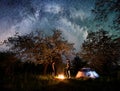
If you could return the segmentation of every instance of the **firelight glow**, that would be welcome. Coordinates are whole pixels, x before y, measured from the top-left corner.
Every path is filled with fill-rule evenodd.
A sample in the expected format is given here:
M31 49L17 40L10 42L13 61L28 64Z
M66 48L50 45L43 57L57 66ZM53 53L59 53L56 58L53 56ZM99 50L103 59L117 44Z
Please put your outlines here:
M55 78L63 80L64 78L65 80L65 76L62 74L60 74Z

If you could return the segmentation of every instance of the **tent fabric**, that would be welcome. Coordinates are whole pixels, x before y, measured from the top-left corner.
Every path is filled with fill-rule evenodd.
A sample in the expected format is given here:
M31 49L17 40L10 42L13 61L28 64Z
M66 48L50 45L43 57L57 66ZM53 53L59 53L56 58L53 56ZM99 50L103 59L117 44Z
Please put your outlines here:
M89 68L82 68L79 72L78 70L78 74L77 72L76 78L86 77L93 78L98 78L99 77L98 73L93 70L92 70Z
M77 76L76 74L76 78L85 77L85 76L84 72L78 71Z

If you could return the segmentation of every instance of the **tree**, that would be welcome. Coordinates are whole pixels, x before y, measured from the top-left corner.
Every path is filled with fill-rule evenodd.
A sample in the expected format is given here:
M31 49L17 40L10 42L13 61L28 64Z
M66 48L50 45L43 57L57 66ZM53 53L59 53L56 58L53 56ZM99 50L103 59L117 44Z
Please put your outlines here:
M0 52L0 76L2 76L9 75L9 76L13 75L14 71L14 66L18 59L16 58L14 53L7 51L3 52Z
M78 71L86 65L86 62L82 60L79 56L79 54L77 54L74 58L74 60L72 62L72 68L74 71L73 70L73 75L76 75Z
M84 42L82 46L82 50L81 50L80 54L83 59L87 61L88 65L89 66L95 69L101 73L107 75L113 74L111 73L114 72L116 67L117 67L118 64L116 63L119 61L120 51L120 42L118 41L115 40L117 39L111 39L113 38L109 35L107 34L109 33L103 30L100 30L96 32L90 32L87 37L87 38Z
M73 50L73 44L67 42L62 36L62 34L60 30L55 30L51 36L48 36L43 33L44 32L39 31L33 32L29 34L21 36L17 35L16 35L13 37L8 38L8 41L6 43L9 47L10 45L10 50L15 53L17 54L17 56L21 58L25 61L25 60L29 62L30 61L36 63L34 64L38 64L40 63L45 64L44 74L45 72L46 74L47 67L49 63L54 60L54 62L55 60L57 64L58 63L62 62L62 58L61 57L62 55L66 55L67 54Z
M97 0L95 4L95 6L93 10L92 9L94 16L95 14L95 21L97 21L97 26L101 26L100 25L104 26L105 25L106 27L107 24L105 23L109 21L109 23L108 27L110 27L114 30L118 30L119 34L120 32L119 33L120 27L120 0Z

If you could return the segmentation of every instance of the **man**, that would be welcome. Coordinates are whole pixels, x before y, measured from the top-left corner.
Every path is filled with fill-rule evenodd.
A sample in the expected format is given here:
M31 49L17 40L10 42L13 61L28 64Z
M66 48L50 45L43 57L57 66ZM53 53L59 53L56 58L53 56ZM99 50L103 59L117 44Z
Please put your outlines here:
M56 76L56 65L54 60L52 63L52 75L55 76Z
M66 59L67 63L66 66L66 70L67 74L66 72L68 78L72 77L71 76L70 71L71 66L70 61L69 59Z

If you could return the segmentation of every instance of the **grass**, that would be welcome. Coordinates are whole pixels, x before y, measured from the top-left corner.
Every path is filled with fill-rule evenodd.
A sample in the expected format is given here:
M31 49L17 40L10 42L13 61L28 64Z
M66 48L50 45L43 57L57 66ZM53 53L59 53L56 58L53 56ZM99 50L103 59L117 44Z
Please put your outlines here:
M3 88L3 91L41 91L39 90L44 91L99 91L97 90L104 91L114 91L112 90L116 91L118 89L120 90L119 86L120 82L120 80L109 80L105 78L93 79L83 78L79 79L71 78L73 79L68 79L60 80L56 79L49 75L46 76L25 74L24 75L20 75L4 77L3 78L0 82L1 85L0 86L1 87L0 91L2 91Z

